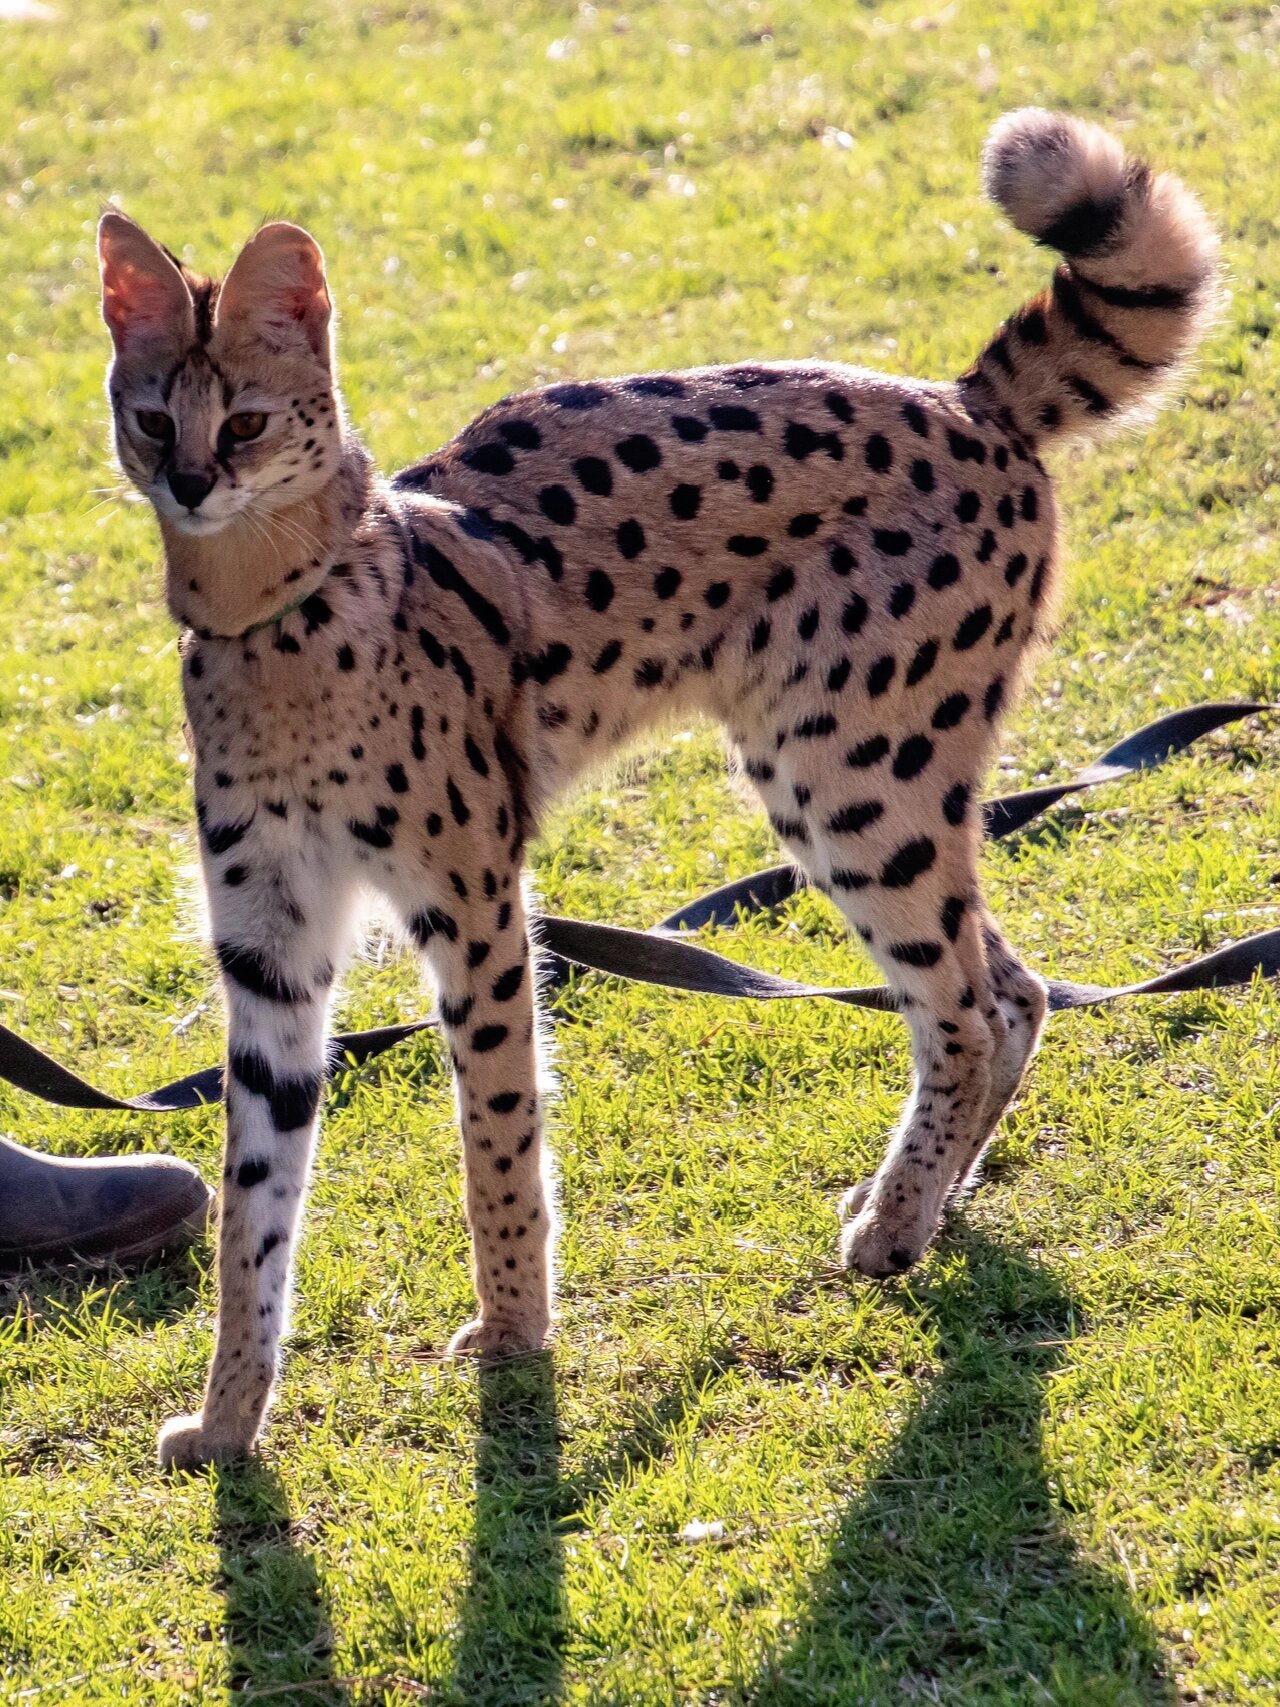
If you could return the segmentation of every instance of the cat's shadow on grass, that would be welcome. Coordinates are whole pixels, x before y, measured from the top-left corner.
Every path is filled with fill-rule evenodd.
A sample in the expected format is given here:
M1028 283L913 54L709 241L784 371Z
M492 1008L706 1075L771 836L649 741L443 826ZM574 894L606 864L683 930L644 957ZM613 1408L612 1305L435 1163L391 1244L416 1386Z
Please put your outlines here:
M939 1366L906 1424L833 1529L825 1560L808 1584L788 1635L765 1654L751 1685L722 1691L724 1703L790 1707L830 1701L889 1707L901 1702L1099 1702L1111 1707L1172 1707L1177 1698L1151 1624L1117 1565L1091 1562L1078 1549L1043 1444L1047 1386L1069 1355L1079 1315L1055 1276L1026 1254L960 1225L946 1257L903 1294L936 1344ZM563 1466L554 1362L545 1354L478 1373L480 1406L469 1573L457 1625L451 1677L438 1699L481 1706L562 1701L571 1631L565 1591L565 1548L589 1496L607 1482L640 1475L658 1459L719 1363L689 1367L655 1403L637 1406L607 1459L576 1468ZM330 1668L331 1623L311 1543L291 1524L281 1485L265 1467L251 1466L218 1477L217 1492L232 1687L261 1689L284 1677L297 1679L297 1700L342 1704L361 1700Z
M1117 1566L1092 1562L1079 1552L1042 1446L1047 1387L1081 1325L1072 1301L1049 1270L1024 1253L962 1227L956 1230L963 1260L946 1262L912 1289L910 1306L934 1332L941 1366L906 1425L836 1526L825 1562L810 1583L790 1638L766 1655L750 1688L722 1699L758 1707L844 1701L887 1707L905 1700L1041 1702L1091 1701L1133 1707L1171 1707L1177 1698L1153 1628ZM461 1701L558 1701L567 1635L562 1547L582 1503L604 1478L642 1473L656 1458L709 1371L690 1372L619 1447L614 1461L561 1477L553 1364L546 1358L483 1374L471 1575L457 1649L454 1686Z
M1046 1389L1082 1325L1072 1301L1052 1273L1025 1253L959 1225L952 1239L962 1255L911 1287L911 1306L934 1332L940 1366L917 1408L835 1528L825 1563L811 1582L791 1637L767 1656L748 1699L754 1707L778 1707L841 1699L882 1707L904 1701L1034 1703L1094 1702L1112 1707L1171 1707L1177 1698L1152 1624L1134 1597L1120 1564L1096 1564L1082 1555L1069 1531L1067 1511L1044 1452Z
M241 1694L334 1707L359 1700L347 1682L334 1675L331 1662L334 1639L327 1598L309 1539L298 1532L281 1479L261 1461L253 1460L214 1472L214 1497L224 1605L224 1637L228 1659L228 1697L236 1700Z

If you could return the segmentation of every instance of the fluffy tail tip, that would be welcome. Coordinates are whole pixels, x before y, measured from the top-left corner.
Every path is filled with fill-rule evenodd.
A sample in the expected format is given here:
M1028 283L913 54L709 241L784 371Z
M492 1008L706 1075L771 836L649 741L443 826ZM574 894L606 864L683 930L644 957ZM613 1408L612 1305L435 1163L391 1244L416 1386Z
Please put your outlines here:
M1033 107L1007 113L993 126L984 149L982 167L984 190L1020 231L1064 254L1086 253L1109 237L1132 193L1142 193L1149 175L1140 163L1127 161L1121 144L1097 124Z

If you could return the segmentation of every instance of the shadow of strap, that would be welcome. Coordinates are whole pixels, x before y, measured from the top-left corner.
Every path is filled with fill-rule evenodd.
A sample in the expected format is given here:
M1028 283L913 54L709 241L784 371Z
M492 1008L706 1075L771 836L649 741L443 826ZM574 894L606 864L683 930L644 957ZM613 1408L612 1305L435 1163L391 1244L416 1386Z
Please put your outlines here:
M650 932L550 916L538 918L539 981L545 991L562 986L574 966L677 990L754 1000L821 998L871 1010L897 1012L895 1000L887 987L840 988L802 984L748 967L688 941L679 933L734 923L739 916L774 909L796 894L805 881L792 865L779 865L727 884L677 909ZM1028 790L994 800L985 806L985 833L993 840L1020 828L1066 796L1158 765L1207 733L1251 714L1276 709L1265 702L1212 702L1170 713L1121 740L1068 782ZM222 1067L210 1067L140 1096L117 1098L100 1090L0 1024L0 1079L58 1106L161 1114L190 1110L223 1100ZM1267 931L1151 979L1117 987L1048 980L1050 1012L1058 1012L1100 1005L1122 997L1180 993L1237 986L1280 973L1280 931ZM329 1063L359 1065L438 1023L435 1015L423 1019L334 1036L329 1042Z

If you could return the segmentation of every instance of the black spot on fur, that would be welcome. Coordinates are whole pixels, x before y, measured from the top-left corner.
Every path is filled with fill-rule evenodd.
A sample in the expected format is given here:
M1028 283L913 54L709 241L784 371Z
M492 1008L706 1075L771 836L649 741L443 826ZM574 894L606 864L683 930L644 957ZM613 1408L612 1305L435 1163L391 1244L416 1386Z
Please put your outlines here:
M961 922L968 905L963 897L952 896L947 898L940 909L939 924L948 941L954 943L957 939Z
M706 437L709 430L706 424L695 417L678 415L672 417L672 426L678 438L685 442L699 442Z
M842 627L847 634L855 635L861 631L869 613L869 607L866 600L859 594L855 593L848 599L843 608L841 618Z
M883 814L884 807L880 801L872 800L851 803L832 815L827 822L827 830L834 834L858 834L876 822Z
M760 432L760 416L753 410L739 405L714 405L707 411L712 426L720 431L730 431L756 433Z
M882 761L890 751L890 743L882 733L863 741L846 753L846 764L851 768L867 768Z
M911 549L912 537L908 531L877 528L872 530L873 545L885 556L896 557L904 555Z
M917 734L904 739L895 755L892 769L894 776L900 780L911 780L927 767L933 755L933 743L927 736Z
M495 1001L504 1002L510 1000L517 994L523 983L526 968L522 962L518 962L503 973L496 979L492 987L492 996Z
M891 655L886 654L877 659L868 670L866 681L867 691L870 697L878 697L887 691L896 671L896 659Z
M964 822L967 812L970 795L969 786L963 783L957 783L945 794L942 804L943 816L950 825L958 826Z
M418 947L425 948L437 936L441 936L448 942L456 942L458 935L457 923L451 916L439 909L428 907L413 914L407 921L407 929Z
M904 844L884 863L880 875L880 883L887 888L905 888L911 886L917 878L931 869L936 859L936 847L933 841L925 836Z
M749 469L746 476L746 485L754 501L762 504L768 502L774 489L775 479L773 472L766 464L756 464Z
M507 447L495 441L479 445L462 456L463 463L476 472L483 474L503 476L511 472L515 465L514 459Z
M959 561L952 553L946 552L935 557L927 574L928 585L935 590L941 590L958 580L961 572Z
M511 419L498 424L499 435L509 444L521 450L535 450L541 447L542 440L540 431L533 423L522 419Z
M584 456L574 460L573 470L584 490L594 495L609 496L613 489L612 474L608 463L600 457Z
M616 533L617 550L624 559L633 560L645 549L645 534L641 525L635 518L630 518L619 524Z
M471 814L465 800L452 777L446 777L446 790L451 812L456 823L460 826L464 825L469 821Z
M865 448L865 459L868 467L873 471L879 473L887 472L893 465L893 453L888 439L880 433L873 433L867 440Z
M660 450L654 440L646 435L636 434L616 444L614 448L619 460L635 474L647 473L661 464L662 459Z
M599 385L565 383L548 388L545 394L547 401L561 408L577 411L591 410L601 406L609 400L611 393L607 388Z
M948 447L953 458L959 462L971 460L982 466L986 459L986 446L982 441L952 428L948 430Z
M943 950L941 945L934 941L921 940L893 943L887 948L890 958L903 965L919 969L928 969L936 965L942 956Z
M907 687L914 686L931 672L936 662L938 654L938 642L929 638L918 647L907 670L905 679Z
M787 454L797 460L804 460L821 448L833 460L842 460L844 455L843 443L836 432L819 433L805 423L788 422L784 431L784 447Z
M215 951L224 975L250 993L265 1000L284 1005L295 1004L307 1000L307 990L290 983L284 974L260 950L223 941L216 945Z
M208 824L201 821L201 836L210 852L215 856L220 856L239 844L251 826L252 818L237 823L217 824Z
M569 526L574 522L576 515L576 502L567 488L559 484L551 484L539 491L537 502L540 509L547 519L560 526Z
M592 609L598 612L607 610L615 595L615 586L611 577L601 569L592 569L588 575L585 590L587 602Z
M932 726L938 730L946 730L957 726L970 708L971 702L969 696L960 691L947 697L940 702L933 715Z
M982 605L967 614L958 626L953 641L953 646L956 651L970 650L984 636L991 624L993 614L989 605Z

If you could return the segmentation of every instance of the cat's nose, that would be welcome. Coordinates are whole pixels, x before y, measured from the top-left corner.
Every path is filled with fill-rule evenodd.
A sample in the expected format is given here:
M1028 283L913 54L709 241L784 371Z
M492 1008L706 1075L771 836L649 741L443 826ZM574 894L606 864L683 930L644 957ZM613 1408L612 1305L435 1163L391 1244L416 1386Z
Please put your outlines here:
M167 477L169 488L178 503L193 511L198 507L214 486L216 478L200 472L186 472L171 470Z

